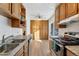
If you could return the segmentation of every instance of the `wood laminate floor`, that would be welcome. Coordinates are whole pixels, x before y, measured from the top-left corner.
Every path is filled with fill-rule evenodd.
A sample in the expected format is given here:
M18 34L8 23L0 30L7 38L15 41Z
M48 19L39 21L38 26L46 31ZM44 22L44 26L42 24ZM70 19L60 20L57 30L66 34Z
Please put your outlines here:
M29 55L32 56L51 56L51 53L49 47L49 41L47 40L32 40L30 46L30 51Z

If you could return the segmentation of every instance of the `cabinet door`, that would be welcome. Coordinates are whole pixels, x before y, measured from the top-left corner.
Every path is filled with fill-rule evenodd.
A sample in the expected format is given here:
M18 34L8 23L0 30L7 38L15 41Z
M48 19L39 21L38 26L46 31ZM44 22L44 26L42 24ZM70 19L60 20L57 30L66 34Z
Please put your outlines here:
M67 17L77 14L77 3L68 3L66 4L67 6L66 5L67 12L66 10L67 14Z
M21 4L19 3L12 3L12 14L16 17L20 19L21 15L20 17L21 8Z
M67 56L77 56L71 52L72 51L67 50L66 52Z
M28 56L28 50L29 46L28 48L28 42L26 42L24 46L24 56Z
M64 3L60 4L60 21L64 19L65 19L66 14L65 10L66 12L66 5L67 4Z
M16 54L15 56L23 56L23 46Z
M11 21L11 25L12 27L16 27L19 28L20 26L20 21L15 19L14 19L12 20Z
M59 7L57 7L55 11L55 28L58 29L59 25L58 27L59 19L59 13L60 15L59 11Z
M79 2L78 4L78 14L79 12Z
M0 3L0 8L10 13L11 13L11 4L9 3Z

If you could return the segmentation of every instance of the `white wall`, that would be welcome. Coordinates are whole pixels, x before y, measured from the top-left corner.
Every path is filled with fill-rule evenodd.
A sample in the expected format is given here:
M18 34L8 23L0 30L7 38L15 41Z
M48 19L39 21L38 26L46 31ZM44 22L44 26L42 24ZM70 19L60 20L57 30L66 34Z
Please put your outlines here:
M70 24L66 27L68 28L59 29L59 33L63 35L65 31L66 32L79 32L79 22L71 24Z
M2 36L5 34L7 36L12 35L16 36L14 35L22 35L22 29L20 28L12 28L10 25L10 19L9 19L5 17L0 15L0 40L2 40Z
M53 22L53 31L52 29L54 35L54 22L55 18L53 14L53 18L52 16L49 20L49 37L51 34L51 25Z
M27 18L26 25L27 28L26 29L27 35L30 34L30 18L28 14L28 12L26 18Z

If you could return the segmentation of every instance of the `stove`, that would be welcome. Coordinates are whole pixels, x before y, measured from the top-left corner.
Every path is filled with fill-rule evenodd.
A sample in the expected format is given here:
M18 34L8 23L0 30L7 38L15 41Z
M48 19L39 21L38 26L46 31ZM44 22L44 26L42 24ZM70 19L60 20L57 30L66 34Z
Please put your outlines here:
M55 47L54 48L55 54L58 56L65 56L66 54L65 46L70 45L79 45L79 38L78 38L71 36L70 38L70 36L66 38L62 37L56 38L57 39L54 38Z

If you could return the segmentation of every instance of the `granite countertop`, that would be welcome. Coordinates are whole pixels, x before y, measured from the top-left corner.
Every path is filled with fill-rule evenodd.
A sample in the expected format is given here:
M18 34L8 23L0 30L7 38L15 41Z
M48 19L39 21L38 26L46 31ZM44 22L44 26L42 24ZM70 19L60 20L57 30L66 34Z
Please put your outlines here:
M79 56L79 45L75 45L77 46L66 46L66 48L76 55Z
M26 39L21 43L19 43L19 45L11 51L5 54L6 56L12 56L16 54L19 50L20 49L21 49L26 42L29 42L27 41L31 39L31 35L24 36L22 35L18 35L12 38L17 39ZM4 55L4 54L0 54L0 55Z

